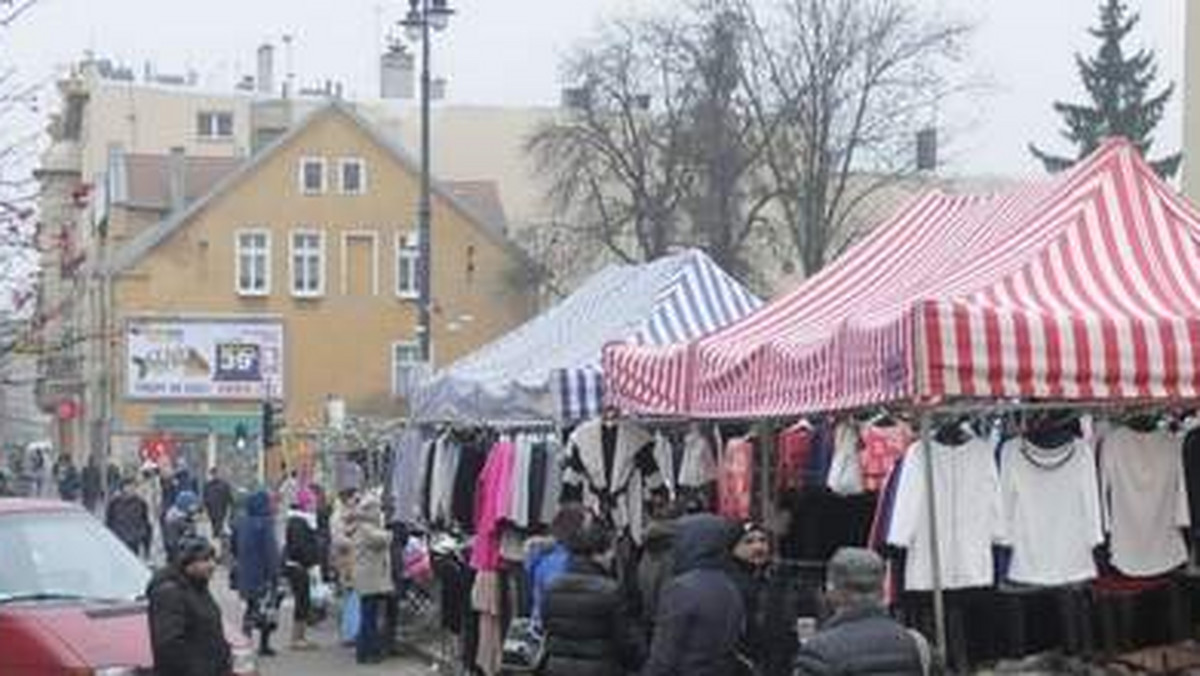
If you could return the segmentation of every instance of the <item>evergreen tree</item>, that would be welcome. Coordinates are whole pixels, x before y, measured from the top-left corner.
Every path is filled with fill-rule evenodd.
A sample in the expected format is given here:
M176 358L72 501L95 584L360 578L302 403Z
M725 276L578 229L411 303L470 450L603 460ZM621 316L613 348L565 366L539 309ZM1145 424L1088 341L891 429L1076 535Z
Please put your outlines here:
M1061 134L1077 147L1077 156L1072 159L1047 153L1030 143L1030 150L1050 172L1062 171L1092 153L1106 137L1128 138L1145 156L1153 144L1151 133L1163 117L1166 105L1174 91L1174 83L1152 97L1150 91L1158 75L1154 52L1144 49L1127 57L1121 44L1140 20L1138 13L1128 14L1125 4L1119 0L1103 0L1100 10L1100 26L1088 31L1102 43L1096 55L1088 59L1076 53L1076 60L1082 81L1091 99L1090 105L1056 102L1053 107L1064 119L1066 127ZM1176 153L1151 163L1156 172L1165 179L1174 176L1179 166L1182 154Z

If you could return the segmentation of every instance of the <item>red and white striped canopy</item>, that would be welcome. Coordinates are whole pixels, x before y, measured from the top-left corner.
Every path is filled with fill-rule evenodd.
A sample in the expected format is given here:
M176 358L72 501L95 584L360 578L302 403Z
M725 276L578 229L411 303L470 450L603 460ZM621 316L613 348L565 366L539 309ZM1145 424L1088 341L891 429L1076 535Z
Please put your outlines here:
M796 289L742 320L696 341L663 347L610 344L604 352L604 367L609 402L637 414L723 418L771 417L913 400L1016 397L1076 400L1200 398L1200 214L1157 177L1129 143L1111 140L1086 161L1050 180L1007 193L987 196L950 196L933 191L913 201L849 252Z

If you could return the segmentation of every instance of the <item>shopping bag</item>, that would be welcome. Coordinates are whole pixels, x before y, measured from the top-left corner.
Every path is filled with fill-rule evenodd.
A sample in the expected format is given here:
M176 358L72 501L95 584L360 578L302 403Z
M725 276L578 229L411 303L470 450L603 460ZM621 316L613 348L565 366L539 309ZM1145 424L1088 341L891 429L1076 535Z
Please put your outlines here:
M510 624L502 645L501 667L505 672L520 673L533 673L540 669L545 659L545 636L537 623L529 618L514 618Z
M310 600L314 610L323 611L327 609L332 599L332 587L324 581L318 568L315 567L309 570Z
M361 619L361 613L360 600L356 592L351 590L344 595L342 602L340 628L340 636L343 642L353 642L357 640Z
M430 581L433 576L432 563L428 548L424 541L412 536L407 542L404 552L404 575L405 579L423 583Z

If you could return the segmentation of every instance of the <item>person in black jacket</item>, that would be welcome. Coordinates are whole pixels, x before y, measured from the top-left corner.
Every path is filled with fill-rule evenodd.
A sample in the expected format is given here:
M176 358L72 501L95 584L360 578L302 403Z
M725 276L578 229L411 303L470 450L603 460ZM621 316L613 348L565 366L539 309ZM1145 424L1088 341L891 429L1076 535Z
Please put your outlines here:
M225 535L228 518L234 504L234 494L233 489L229 482L222 477L217 467L213 467L210 471L208 480L204 486L202 496L205 510L209 518L214 538L220 538Z
M649 659L642 671L642 676L729 676L740 672L737 649L745 618L742 596L733 578L731 551L739 536L738 525L712 514L696 514L683 517L677 521L673 556L675 575L666 585L661 593Z
M742 593L746 614L746 623L740 648L743 655L753 663L761 676L787 676L791 671L797 645L795 627L794 596L772 568L771 547L768 532L758 524L752 521L743 523L740 539L732 551L736 568L735 579Z
M106 510L106 525L130 550L139 555L149 550L152 528L148 506L137 492L134 480L129 477L120 481L120 492L109 504Z
M294 599L294 606L291 643L292 650L307 650L316 647L306 639L307 625L312 618L312 609L310 581L310 571L316 568L320 560L319 544L317 540L316 501L315 495L306 487L297 492L296 497L286 521L284 555L284 571Z
M871 550L858 548L842 548L832 557L828 566L827 600L835 612L819 632L802 644L795 662L794 676L821 676L843 674L893 676L929 674L930 647L922 636L906 629L887 614L882 603L882 589L884 566L882 559Z
M609 572L613 559L613 542L611 532L594 514L588 513L582 526L568 537L566 543L569 554L567 570L549 583L542 600L541 619L546 635L547 659L543 676L622 676L637 669L644 653L640 630L628 610L619 584Z
M231 649L224 635L220 610L209 590L209 582L216 566L214 549L205 538L190 536L179 542L179 554L175 562L160 570L151 580L147 589L149 605L148 616L152 651L156 673L165 676L228 676L232 668Z

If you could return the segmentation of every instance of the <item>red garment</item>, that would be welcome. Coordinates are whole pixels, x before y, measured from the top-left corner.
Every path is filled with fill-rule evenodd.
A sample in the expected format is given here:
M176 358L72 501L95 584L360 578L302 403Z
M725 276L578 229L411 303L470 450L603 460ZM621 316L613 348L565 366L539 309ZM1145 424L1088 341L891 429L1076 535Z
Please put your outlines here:
M479 571L498 571L501 566L501 522L506 519L511 497L511 479L515 461L515 446L509 442L498 442L493 446L477 482L475 535L471 559L472 568Z
M813 430L806 421L796 424L780 433L777 440L776 489L778 495L790 490L799 490L803 488L805 467L807 466L812 447Z
M754 444L749 438L731 439L727 444L718 473L718 512L721 516L740 521L751 519L751 508L754 462Z
M893 467L913 442L914 436L910 427L906 424L898 422L894 425L865 427L861 433L861 448L860 460L863 477L863 488L869 492L877 492L882 489Z

